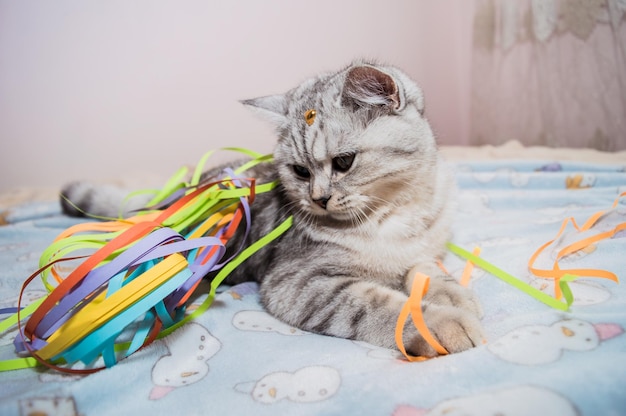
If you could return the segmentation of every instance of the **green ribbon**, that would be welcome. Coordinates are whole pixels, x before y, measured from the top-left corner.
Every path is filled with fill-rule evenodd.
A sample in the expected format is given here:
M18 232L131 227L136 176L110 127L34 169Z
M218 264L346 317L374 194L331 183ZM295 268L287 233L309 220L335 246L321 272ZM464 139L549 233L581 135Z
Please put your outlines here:
M577 279L579 277L569 274L564 275L558 282L563 294L564 302L557 299L533 287L519 279L481 258L462 248L448 241L447 247L450 251L460 257L473 263L480 268L511 285L519 290L553 308L564 311L567 311L573 302L573 295L568 283Z

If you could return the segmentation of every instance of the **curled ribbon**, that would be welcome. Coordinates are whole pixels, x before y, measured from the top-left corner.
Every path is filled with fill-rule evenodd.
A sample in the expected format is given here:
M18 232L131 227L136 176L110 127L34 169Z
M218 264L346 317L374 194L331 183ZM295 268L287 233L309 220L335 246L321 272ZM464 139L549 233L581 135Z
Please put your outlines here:
M407 360L413 362L426 360L427 357L410 355L406 350L403 340L404 327L409 315L411 314L412 322L419 333L424 339L438 354L443 355L448 354L447 350L440 344L430 332L424 320L422 309L422 300L428 289L430 277L424 274L417 272L413 280L411 291L409 297L401 310L396 323L395 334L395 340L398 347Z
M578 225L573 217L566 218L563 222L555 238L539 247L530 258L528 264L529 270L536 276L543 278L553 279L555 283L555 296L558 301L564 296L561 282L565 276L577 276L596 277L608 279L617 283L619 280L616 274L607 270L597 269L571 269L563 270L559 265L559 260L566 256L585 248L604 239L612 238L618 232L626 229L626 222L621 223L609 230L587 237L583 238L560 249L553 264L552 269L541 269L534 266L534 264L541 253L561 237L570 222L578 232L590 231L599 220L611 210L616 208L621 198L626 196L626 192L619 195L614 201L609 210L596 212L581 226Z

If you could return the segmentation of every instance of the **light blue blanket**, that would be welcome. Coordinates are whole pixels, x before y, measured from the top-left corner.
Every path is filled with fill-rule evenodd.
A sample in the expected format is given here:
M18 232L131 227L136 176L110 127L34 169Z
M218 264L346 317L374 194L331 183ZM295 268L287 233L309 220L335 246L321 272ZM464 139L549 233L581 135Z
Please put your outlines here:
M223 289L210 309L193 322L111 368L89 376L68 376L38 368L0 373L0 414L110 415L129 414L172 415L216 414L269 415L283 414L368 415L390 416L472 414L541 415L626 415L626 285L591 277L570 283L576 301L568 312L553 309L478 268L474 270L471 285L483 302L488 343L472 350L419 363L407 363L398 353L358 342L306 333L284 325L266 314L259 305L257 285L249 283ZM611 205L626 188L626 164L618 166L520 161L456 164L460 201L453 242L464 248L482 247L481 257L536 288L551 293L552 283L529 274L527 260L539 246L555 237L565 217L574 217L579 225L599 210L610 210L588 234L610 229L626 221L626 197L611 211ZM0 226L0 321L15 312L17 295L24 279L37 269L39 255L58 233L78 220L62 217L56 203L32 203L1 213L8 225ZM610 238L591 245L560 260L561 268L590 268L607 270L626 278L626 232L620 231ZM544 252L536 266L551 268L559 248L581 237L570 224L562 238ZM0 336L0 360L15 358L12 343L14 330ZM450 253L443 264L457 278L466 263ZM33 285L26 292L26 303L46 294L41 286Z

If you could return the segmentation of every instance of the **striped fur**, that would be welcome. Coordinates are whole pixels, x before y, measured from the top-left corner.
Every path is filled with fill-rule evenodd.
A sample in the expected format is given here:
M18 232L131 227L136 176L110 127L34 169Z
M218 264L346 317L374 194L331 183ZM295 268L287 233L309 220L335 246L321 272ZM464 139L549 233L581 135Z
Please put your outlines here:
M286 323L308 331L369 342L393 349L395 322L409 290L414 270L432 275L431 288L423 306L425 318L435 337L451 352L464 351L484 340L480 324L480 306L471 292L461 287L435 267L435 260L442 255L449 233L453 204L454 183L451 176L439 159L433 134L423 114L424 106L421 90L399 69L367 62L356 62L340 71L311 78L285 94L243 101L267 116L276 124L278 135L274 163L256 168L251 174L262 180L280 179L281 185L273 194L260 195L253 205L251 242L263 236L289 215L294 215L294 226L279 240L250 259L229 277L230 284L255 279L261 283L261 300L267 310ZM72 184L63 191L72 201L88 211L107 215L97 205L111 207L111 196L82 184ZM409 325L404 339L410 353L430 356L436 354ZM304 115L311 108L317 112L312 125L307 125Z

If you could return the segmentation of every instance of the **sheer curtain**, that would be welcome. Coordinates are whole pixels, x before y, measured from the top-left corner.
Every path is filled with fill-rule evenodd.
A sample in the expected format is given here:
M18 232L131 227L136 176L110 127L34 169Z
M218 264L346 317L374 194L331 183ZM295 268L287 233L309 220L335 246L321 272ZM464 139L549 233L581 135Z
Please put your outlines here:
M499 144L511 139L516 139L527 145L587 147L610 151L626 149L626 0L476 0L475 7L472 67L471 118L471 144Z

